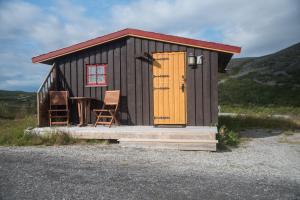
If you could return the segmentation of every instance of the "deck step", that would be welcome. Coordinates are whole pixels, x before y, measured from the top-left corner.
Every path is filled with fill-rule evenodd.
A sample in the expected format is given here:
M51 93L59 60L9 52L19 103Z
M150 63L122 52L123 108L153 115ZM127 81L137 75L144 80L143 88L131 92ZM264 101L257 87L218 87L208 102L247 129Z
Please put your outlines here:
M217 134L213 133L188 133L190 132L182 133L178 133L174 132L170 133L166 132L167 133L153 132L130 132L125 131L121 132L117 131L113 131L113 128L107 132L103 131L100 131L96 129L90 129L87 131L75 131L77 130L72 131L72 135L78 138L83 139L118 139L122 138L143 139L162 139L169 140L167 139L182 140L215 140ZM97 125L102 125L98 123ZM96 126L99 127L101 126Z
M194 143L201 142L199 143L203 142L212 143L217 143L217 140L195 140L189 139L191 140L184 139L186 140L176 139L144 139L128 138L123 138L119 139L119 142L154 142L171 143Z
M154 148L167 149L188 150L195 150L212 151L216 151L216 148L217 140L176 140L152 139L137 139L125 138L121 138L120 140L119 138L120 145L123 147L146 148Z
M191 133L185 132L187 133L174 133L170 132L172 133L152 133L136 134L132 134L128 137L126 138L144 139L151 139L170 140L210 140L215 139L215 134L211 133L203 134Z

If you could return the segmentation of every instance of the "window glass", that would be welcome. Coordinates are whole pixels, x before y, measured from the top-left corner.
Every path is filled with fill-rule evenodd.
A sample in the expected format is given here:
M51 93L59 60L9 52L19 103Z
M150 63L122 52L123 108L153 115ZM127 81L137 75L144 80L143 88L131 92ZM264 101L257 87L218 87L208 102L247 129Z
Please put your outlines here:
M87 68L89 68L89 75L96 74L96 67L91 65Z
M97 83L104 84L105 82L105 76L103 75L98 75L97 78Z
M88 82L91 83L95 84L96 82L96 75L89 75Z
M102 65L96 64L92 64L94 65L86 65L87 81L86 85L89 86L105 86L107 85L106 74L106 64L100 64Z
M104 66L102 65L98 66L97 67L97 74L104 74Z

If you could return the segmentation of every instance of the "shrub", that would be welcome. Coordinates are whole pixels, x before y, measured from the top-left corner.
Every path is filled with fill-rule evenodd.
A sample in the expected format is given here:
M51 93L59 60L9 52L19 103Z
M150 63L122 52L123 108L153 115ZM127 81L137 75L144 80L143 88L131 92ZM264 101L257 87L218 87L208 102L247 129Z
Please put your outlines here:
M234 146L234 147L238 146L238 145L240 141L238 133L235 132L231 130L228 130L225 126L221 126L218 130L216 137L218 141L218 148L222 149L226 147L227 146Z

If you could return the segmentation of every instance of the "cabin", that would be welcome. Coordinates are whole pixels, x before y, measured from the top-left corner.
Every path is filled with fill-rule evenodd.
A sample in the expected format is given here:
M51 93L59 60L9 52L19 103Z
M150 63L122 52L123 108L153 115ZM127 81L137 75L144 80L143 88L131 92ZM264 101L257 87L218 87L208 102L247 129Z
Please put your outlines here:
M90 109L101 108L106 90L120 90L120 100L118 112L118 120L121 126L148 126L160 128L165 127L199 127L215 127L218 122L218 72L224 71L233 54L241 52L240 47L217 43L134 29L125 29L38 56L32 58L32 63L40 63L52 66L49 73L42 84L37 93L38 127L49 126L48 112L49 106L49 90L55 90L60 91L64 90L69 91L70 97L90 97L96 100L90 103L91 108L87 110L87 124L94 124L97 116ZM76 103L70 100L70 123L76 125L79 121Z

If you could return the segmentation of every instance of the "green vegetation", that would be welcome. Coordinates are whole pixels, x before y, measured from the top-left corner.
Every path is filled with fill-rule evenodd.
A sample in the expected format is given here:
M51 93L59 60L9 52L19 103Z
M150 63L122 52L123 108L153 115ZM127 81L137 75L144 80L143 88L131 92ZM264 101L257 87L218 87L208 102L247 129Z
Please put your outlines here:
M13 145L16 146L20 146L43 145L56 145L79 144L110 144L111 142L107 140L81 140L75 139L71 137L66 133L60 132L53 134L40 135L24 133L24 130L30 127L36 127L36 118L33 116L28 116L21 119L16 119L12 120L6 119L0 119L0 145L9 146Z
M285 131L291 130L300 129L300 121L295 119L296 120L279 118L260 116L256 115L252 116L251 115L243 116L239 115L237 116L220 116L219 119L219 127L220 127L224 126L230 130L236 131L237 132L248 129L276 129L287 130Z
M300 120L296 119L288 119L278 118L256 115L238 115L236 116L220 116L219 118L218 133L216 137L218 141L218 149L223 150L228 148L228 146L237 147L241 142L250 140L250 138L244 138L240 136L240 132L244 130L253 129L275 129L284 130L283 134L287 136L292 135L294 130L300 129Z
M219 131L217 138L219 141L219 148L224 148L224 146L237 146L243 139L239 134L242 130L253 129L278 129L283 130L288 133L300 128L300 43L299 43L288 48L267 56L248 58L242 58L232 59L227 68L227 73L219 74L219 102L221 113L236 113L241 115L233 116L219 116ZM289 119L271 117L273 115L290 115Z
M29 115L34 115L36 112L36 95L37 94L28 92L12 91L8 91L0 90L0 119L8 119L23 118Z
M30 145L43 145L41 144L48 145L58 145L71 144L75 141L66 134L62 133L53 134L45 136L41 136L32 134L24 134L24 130L29 127L33 127L36 125L36 121L35 117L31 116L28 116L21 119L7 120L8 119L2 120L0 120L0 127L1 125L0 134L0 145L15 145L19 146Z
M228 66L228 72L224 74L219 74L219 78L220 82L219 87L219 103L221 107L221 112L230 112L254 115L268 115L279 114L292 115L296 117L300 117L300 44L299 43L281 51L265 56L253 58L244 58L232 59Z
M232 146L236 147L240 143L240 139L238 133L232 130L227 129L226 126L222 126L218 128L218 134L216 136L217 141L218 139L218 143L217 145L218 149L226 149L226 146Z
M300 88L296 89L285 86L273 86L263 85L259 84L248 78L231 79L222 84L219 85L219 98L220 100L221 112L228 112L250 114L259 114L263 115L282 114L300 116Z

